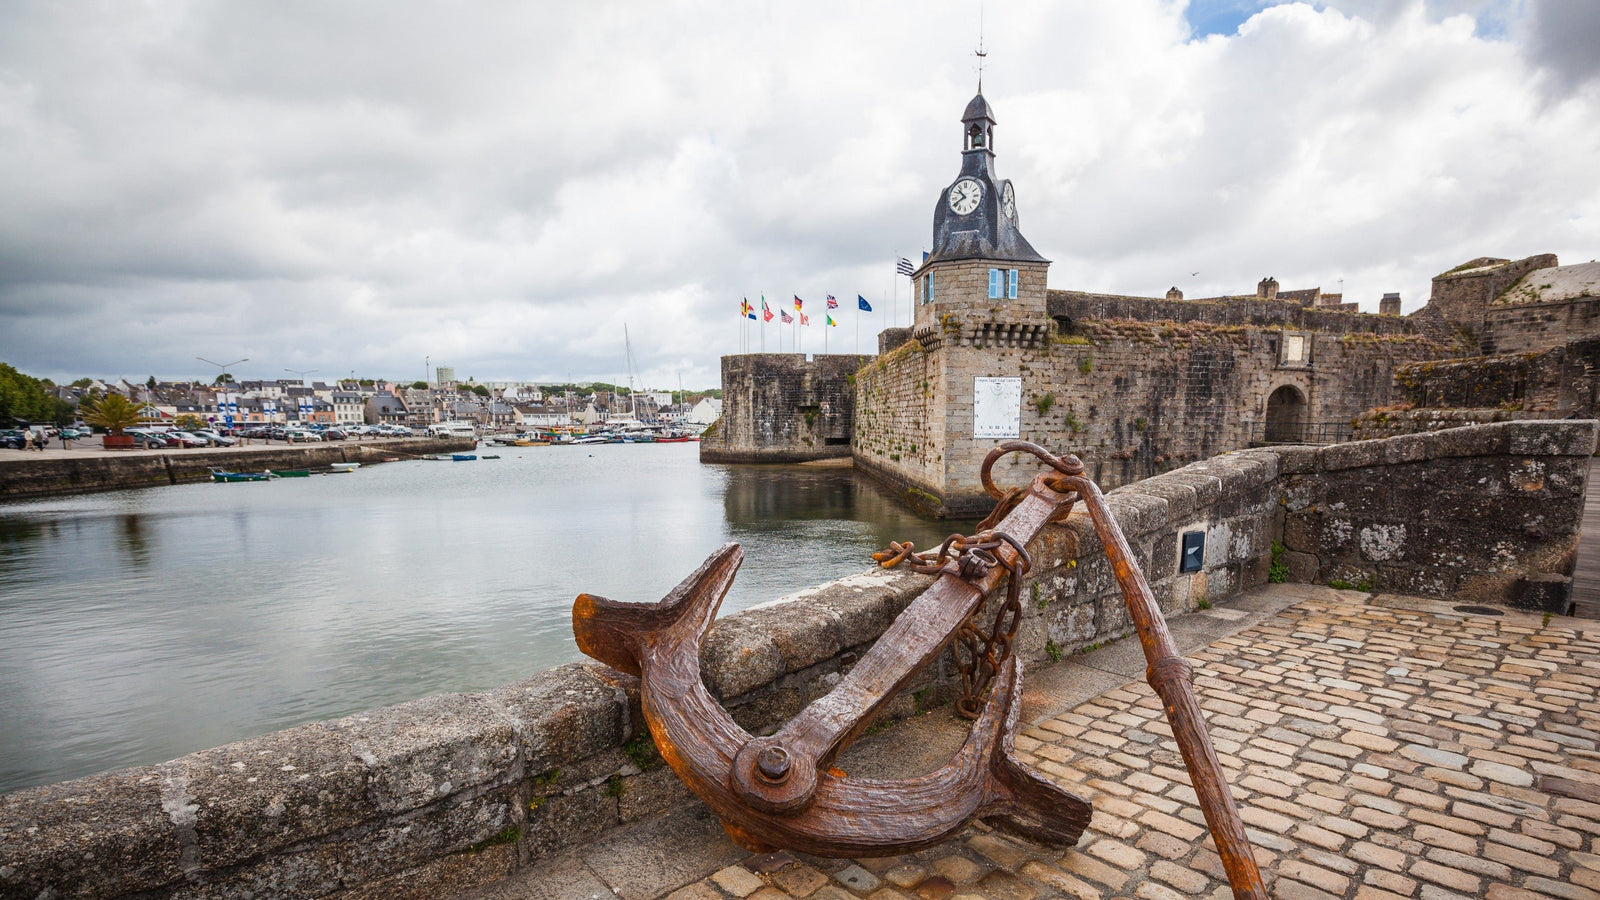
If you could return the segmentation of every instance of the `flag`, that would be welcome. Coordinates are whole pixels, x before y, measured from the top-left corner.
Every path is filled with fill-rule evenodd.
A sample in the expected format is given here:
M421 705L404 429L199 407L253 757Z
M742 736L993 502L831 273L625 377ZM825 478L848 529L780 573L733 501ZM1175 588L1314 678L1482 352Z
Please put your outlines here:
M838 303L833 295L830 294L826 296L826 309L838 309Z
M802 309L802 305L803 301L796 294L793 299L794 299L794 307L796 311L800 311Z
M872 311L872 307L865 298L858 294L858 309L861 311L870 312Z
M837 327L837 322L831 318L831 315L825 317L827 326L833 327Z
M774 316L763 295L761 301L763 321L771 321Z
M748 302L747 298L741 300L740 313L741 317L746 317L754 319L755 315L752 308Z
M911 276L915 270L910 260L902 257L897 259L897 271L899 275Z
M781 320L783 324L792 324L794 321L793 317L789 314L787 310L780 310Z
M807 315L802 312L799 316L799 324L803 326L809 326L809 319Z

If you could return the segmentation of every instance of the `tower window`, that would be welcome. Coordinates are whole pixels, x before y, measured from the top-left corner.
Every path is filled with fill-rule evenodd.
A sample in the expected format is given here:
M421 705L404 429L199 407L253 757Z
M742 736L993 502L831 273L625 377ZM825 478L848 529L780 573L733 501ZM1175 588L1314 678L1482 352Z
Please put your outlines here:
M989 281L988 298L993 299L1017 299L1018 281L1019 274L1017 269L1008 269L990 268L989 273Z
M924 274L923 297L923 304L934 302L934 273L930 272Z

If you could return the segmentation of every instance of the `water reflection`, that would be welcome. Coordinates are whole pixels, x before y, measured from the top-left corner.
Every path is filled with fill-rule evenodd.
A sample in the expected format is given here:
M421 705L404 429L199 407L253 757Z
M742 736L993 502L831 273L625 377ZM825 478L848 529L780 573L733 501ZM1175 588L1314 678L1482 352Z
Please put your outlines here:
M150 539L139 514L127 514L117 517L117 545L130 568L137 569L149 568L150 562Z
M581 590L634 602L658 600L726 540L744 543L747 559L723 608L726 613L868 568L870 552L906 538L925 548L972 523L922 522L849 469L701 466L691 445L540 448L475 463L410 462L365 468L356 474L253 484L195 484L0 506L0 774L0 792L132 764L156 762L243 737L440 692L483 690L580 657L570 634L570 603Z

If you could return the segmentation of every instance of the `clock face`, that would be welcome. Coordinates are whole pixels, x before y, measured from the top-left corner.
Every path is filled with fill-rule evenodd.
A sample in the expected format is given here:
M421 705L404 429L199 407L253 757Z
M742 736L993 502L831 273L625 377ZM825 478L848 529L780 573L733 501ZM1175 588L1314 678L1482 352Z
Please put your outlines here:
M1003 185L1001 192L1001 212L1015 225L1017 220L1013 188L1011 183L1008 179Z
M951 210L959 215L967 215L974 211L978 206L982 198L983 188L980 182L971 178L964 178L955 183L950 190L948 198L948 204Z

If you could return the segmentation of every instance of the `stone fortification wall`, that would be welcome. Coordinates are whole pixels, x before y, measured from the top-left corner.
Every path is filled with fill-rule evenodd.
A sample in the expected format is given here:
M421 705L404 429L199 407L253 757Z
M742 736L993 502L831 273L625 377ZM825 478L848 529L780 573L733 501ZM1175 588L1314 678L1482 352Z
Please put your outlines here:
M1427 311L1449 322L1467 329L1475 336L1480 336L1485 312L1493 301L1531 270L1559 265L1554 254L1542 254L1515 261L1486 258L1475 259L1433 278Z
M1318 331L1330 333L1364 333L1395 335L1416 333L1412 323L1403 318L1371 315L1339 309L1308 307L1282 293L1276 300L1248 297L1230 298L1225 301L1205 300L1173 300L1053 290L1048 295L1049 315L1059 322L1065 318L1074 323L1089 319L1120 319L1153 322L1193 323Z
M336 462L376 462L389 457L411 458L436 453L469 451L476 445L472 439L419 438L376 442L351 441L302 445L257 446L224 450L187 449L161 452L127 451L114 454L21 454L0 464L0 501L63 494L115 490L210 480L210 468L243 470L324 468Z
M1473 425L1555 418L1560 418L1558 414L1545 412L1512 410L1497 407L1493 408L1432 408L1410 409L1382 408L1371 410L1355 418L1351 436L1358 441L1372 440L1402 435L1426 433Z
M1284 560L1294 580L1344 584L1352 587L1564 613L1568 608L1590 463L1600 422L1586 420L1565 422L1515 422L1470 426L1432 433L1314 448L1285 448L1279 451L1285 521L1283 530Z
M660 763L643 728L635 679L594 665L568 665L493 691L435 697L279 732L174 760L0 796L0 897L435 897L481 884L689 797L674 775ZM1171 615L1260 584L1271 577L1275 540L1288 544L1277 564L1287 575L1444 597L1459 589L1477 600L1548 606L1558 598L1580 522L1587 462L1600 422L1506 424L1317 449L1306 447L1235 452L1112 491L1106 498L1162 608ZM928 582L925 576L873 570L719 620L701 653L705 681L747 731L768 731L829 690ZM1129 619L1085 510L1033 541L1016 650L1033 667L1130 631ZM948 652L887 707L886 715L904 715L950 696L952 665ZM1178 573L1180 534L1206 535L1202 570Z
M722 357L723 410L721 418L701 437L700 456L706 462L795 462L851 455L849 441L853 426L855 399L852 376L871 356L818 354L809 360L802 354L743 354Z
M1571 300L1508 304L1490 304L1483 315L1481 334L1482 352L1486 354L1504 354L1536 352L1563 345L1573 338L1600 334L1600 297L1580 297Z
M1250 327L1092 319L1074 323L1075 334L1056 337L1041 347L924 347L914 340L857 373L858 409L854 444L856 464L920 508L943 515L979 514L991 505L977 477L982 458L998 441L973 439L971 397L973 377L1017 373L1022 379L1021 438L1083 454L1095 479L1112 488L1264 439L1268 398L1279 388L1290 386L1304 398L1306 423L1349 423L1358 413L1393 402L1393 372L1402 363L1448 356L1452 349L1419 335L1303 332L1305 358L1286 362L1281 342L1285 333Z
M1400 367L1395 373L1398 407L1373 409L1356 418L1355 429L1358 439L1440 430L1466 424L1505 421L1516 419L1593 418L1600 414L1600 337L1572 341L1544 352L1415 363Z

